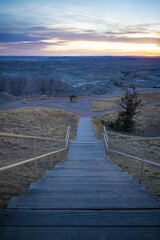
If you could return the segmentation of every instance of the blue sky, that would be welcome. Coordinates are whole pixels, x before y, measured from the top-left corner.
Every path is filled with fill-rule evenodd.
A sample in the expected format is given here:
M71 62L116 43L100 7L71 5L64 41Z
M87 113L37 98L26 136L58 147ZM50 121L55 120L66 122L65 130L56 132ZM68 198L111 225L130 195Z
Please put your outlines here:
M54 0L25 1L21 0L0 0L0 55L17 55L21 56L25 55L48 56L89 55L127 55L160 56L160 0L114 0L110 1L106 0L86 0L88 1L80 0L59 0L58 2Z

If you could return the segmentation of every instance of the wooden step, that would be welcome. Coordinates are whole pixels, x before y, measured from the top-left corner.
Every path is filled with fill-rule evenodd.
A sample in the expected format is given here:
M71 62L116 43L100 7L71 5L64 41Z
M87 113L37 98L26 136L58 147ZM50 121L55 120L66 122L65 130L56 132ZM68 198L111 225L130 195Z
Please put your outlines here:
M42 178L31 184L29 189L24 189L19 197L12 197L8 206L8 210L0 211L0 224L1 222L0 233L1 239L26 240L38 240L42 239L53 240L82 240L87 239L98 240L113 240L130 240L134 239L159 240L160 232L160 198L156 197L151 191L145 189L144 185L140 185L119 167L109 161L105 155L104 144L100 141L95 140L95 135L91 119L87 118L80 118L77 131L77 139L70 144L68 155L64 161L56 165L54 169L47 172Z
M85 171L87 172L72 170L65 170L67 171L60 169L62 170L56 171L51 171L53 172L48 171L45 176L48 177L50 176L51 177L59 176L64 177L64 176L68 177L66 176L75 177L81 177L85 178L86 176L86 178L91 177L104 177L108 178L110 177L112 179L119 177L127 178L125 179L131 178L128 174L124 172L104 171L103 172L99 171Z
M157 199L152 196L146 196L148 197L140 196L131 196L127 197L123 196L113 197L115 196L105 197L74 197L70 196L64 197L65 196L60 197L56 196L51 197L45 196L38 197L30 196L20 196L18 197L12 197L12 198L8 206L8 209L147 209L151 208L152 209L156 209L160 208L160 204L157 200Z
M71 170L76 172L81 171L86 172L90 172L94 171L99 172L107 172L109 173L116 172L120 174L121 173L125 173L127 176L128 174L127 172L123 172L123 170L122 169L118 167L112 168L104 167L106 168L102 167L93 166L88 165L88 167L85 167L83 164L82 167L79 163L79 165L75 164L77 165L68 164L60 165L57 164L55 168L52 170L49 171L52 172L55 170L65 170L66 168L66 172L67 171Z
M95 183L93 184L89 183L85 184L80 183L68 184L63 183L51 184L47 186L46 184L40 184L36 182L32 182L30 186L31 190L32 188L45 189L49 188L60 189L78 189L89 190L87 189L100 190L102 189L107 190L118 190L123 192L124 189L145 189L144 185L139 185L136 183L131 183L133 184L127 183L103 183L99 184Z
M9 210L0 210L0 223L1 227L17 227L21 226L28 227L63 227L61 226L68 227L102 227L100 226L109 227L138 227L136 226L142 227L146 226L150 227L154 226L156 227L160 227L160 210L102 210L98 211L94 210L48 210L44 211L38 210L34 211L28 210L27 211L21 210L17 211Z
M158 227L102 227L21 227L17 226L19 227L2 227L0 230L1 235L2 239L17 240L22 240L20 239L27 240L46 240L44 239L51 240L78 240L90 239L94 240L101 239L101 240L105 239L124 240L135 240L139 238L140 239L151 240L159 240L160 232L160 228Z
M96 190L91 189L87 190L79 189L68 190L62 189L64 190L59 189L55 189L51 188L53 189L23 189L21 196L74 196L81 197L92 196L90 197L99 196L112 196L116 197L123 196L144 196L153 196L153 194L152 192L147 190L143 190L131 189L123 190L123 194L121 191L107 190Z
M92 177L96 177L96 178L100 177L104 177L113 179L118 177L122 177L127 179L132 177L128 175L128 174L124 172L110 171L102 171L104 172L98 171L90 171L82 172L84 171L78 172L77 169L75 171L71 169L66 169L66 172L64 169L61 171L57 171L47 172L46 175L42 176L42 178L47 177L78 177L85 178Z
M90 184L95 185L105 184L125 184L123 183L132 184L137 184L137 182L132 179L128 179L116 178L112 179L104 178L98 179L100 178L94 179L96 178L57 178L59 179L55 178L53 179L51 178L43 178L35 183L35 184L45 186L51 186L57 184L65 184L63 183L70 185L72 184L73 186L75 183L82 184Z

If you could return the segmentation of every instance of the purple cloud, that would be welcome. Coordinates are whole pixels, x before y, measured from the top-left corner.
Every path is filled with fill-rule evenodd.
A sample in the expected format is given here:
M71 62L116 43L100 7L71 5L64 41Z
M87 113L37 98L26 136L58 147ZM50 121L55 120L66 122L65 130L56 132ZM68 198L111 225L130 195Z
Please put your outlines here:
M42 36L32 36L25 33L18 34L16 33L0 33L0 42L15 42L30 41L37 41L42 39ZM43 40L45 37L46 36L43 36Z

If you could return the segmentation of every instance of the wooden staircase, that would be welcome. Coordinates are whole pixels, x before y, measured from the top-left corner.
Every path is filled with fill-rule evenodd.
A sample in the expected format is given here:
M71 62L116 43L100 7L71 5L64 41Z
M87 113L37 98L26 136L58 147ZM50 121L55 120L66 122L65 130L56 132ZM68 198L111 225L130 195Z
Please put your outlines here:
M106 157L103 142L95 140L94 132L92 122L90 118L80 118L77 133L77 140L71 141L67 157L64 161L56 165L54 169L49 171L41 178L31 184L29 189L24 189L19 197L13 197L10 202L7 210L0 210L0 221L1 225L0 230L1 239L31 239L61 240L84 239L90 239L94 240L101 239L128 239L160 239L160 202L158 197L155 197L151 191L146 190L144 186L139 184L128 175L128 173L124 172L116 165L110 162Z

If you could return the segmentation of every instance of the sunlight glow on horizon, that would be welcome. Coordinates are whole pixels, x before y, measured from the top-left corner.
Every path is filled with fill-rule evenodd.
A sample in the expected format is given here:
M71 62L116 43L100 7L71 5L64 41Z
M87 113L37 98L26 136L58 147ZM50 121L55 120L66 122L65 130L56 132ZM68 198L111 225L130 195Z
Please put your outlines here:
M64 42L66 41L62 42L58 45L50 45L41 49L41 50L48 51L61 51L59 52L66 51L70 51L79 50L77 51L83 50L91 52L91 51L100 52L112 51L115 52L115 51L120 52L132 53L136 52L136 53L140 52L140 53L144 52L143 56L148 56L152 55L153 56L157 56L157 54L160 54L160 47L156 44L151 43L149 44L145 43L147 44L140 43L142 44L134 43L116 43L106 42L86 41L78 41ZM53 43L58 43L59 41L59 39L55 38L56 39L44 40L44 42Z

